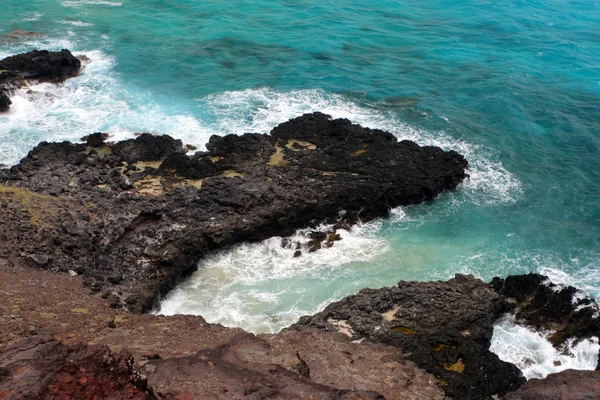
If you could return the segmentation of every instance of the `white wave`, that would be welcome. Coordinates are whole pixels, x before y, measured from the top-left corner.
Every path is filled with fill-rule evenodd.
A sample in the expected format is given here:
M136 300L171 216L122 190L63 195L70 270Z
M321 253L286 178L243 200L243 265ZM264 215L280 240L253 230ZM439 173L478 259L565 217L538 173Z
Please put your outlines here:
M95 24L79 21L65 20L61 20L60 23L66 25L70 25L80 27L89 27L94 25Z
M279 124L304 113L320 111L370 127L390 131L400 139L409 139L425 145L435 145L447 149L454 149L465 155L469 161L471 178L463 183L463 191L467 196L467 201L493 204L514 202L521 194L521 183L506 170L490 151L454 138L442 132L432 132L414 129L398 119L394 114L359 105L339 94L327 94L321 90L276 91L268 88L254 89L210 95L198 100L199 110L193 115L189 113L167 114L161 106L152 101L152 94L129 87L112 73L115 60L99 51L80 52L92 60L79 77L69 80L63 85L37 85L28 89L37 92L36 96L27 95L27 89L14 95L12 111L0 117L0 130L6 144L0 146L0 162L7 164L16 163L33 145L42 140L75 140L94 131L105 131L120 139L139 131L169 134L202 149L211 135L238 134L249 132L268 132ZM58 41L51 39L36 39L16 47L34 47L38 42L52 42L48 48L71 48L72 42L64 38ZM16 54L17 48L12 47L5 50ZM22 143L15 143L15 137Z
M88 5L101 5L114 7L118 7L122 6L123 2L114 2L102 0L62 0L61 5L68 7L80 7Z
M294 257L296 246L282 247L282 238L274 237L259 243L243 243L225 251L220 251L201 260L198 271L169 294L156 313L168 315L181 314L202 315L208 322L243 328L252 332L275 332L295 322L299 316L317 312L327 304L350 293L328 288L322 284L339 275L352 262L367 262L388 250L386 243L373 234L380 228L375 224L364 224L349 231L337 230L343 239L331 246L312 253L306 251L309 230L300 230L291 238L292 242L299 242L304 252L300 257ZM330 228L324 225L317 229L325 232Z
M34 49L44 49L52 51L57 51L63 49L70 49L75 48L75 38L70 38L64 37L58 38L45 36L41 31L39 35L29 36L24 36L18 41L3 43L0 49L0 59L2 59L17 54L33 50Z
M23 21L27 22L36 21L37 21L45 14L41 13L35 12L31 14L31 16L24 18Z
M515 364L523 373L527 379L536 378L544 378L549 374L559 372L567 369L586 370L594 370L598 362L598 353L600 349L599 341L597 337L575 343L570 340L562 350L556 350L546 338L548 333L535 332L517 324L512 316L506 316L495 324L490 350L498 355L500 359Z
M494 276L505 277L509 275L536 273L547 276L559 289L565 286L573 286L580 290L582 294L596 299L600 294L600 288L598 284L600 280L600 254L596 252L582 252L579 258L565 258L559 254L551 251L537 250L520 251L513 249L510 240L519 241L518 235L511 235L506 242L501 244L499 249L491 249L481 252L469 250L457 252L448 256L447 268L442 271L434 272L428 279L448 280L457 272L465 274L470 274L485 281L490 281Z

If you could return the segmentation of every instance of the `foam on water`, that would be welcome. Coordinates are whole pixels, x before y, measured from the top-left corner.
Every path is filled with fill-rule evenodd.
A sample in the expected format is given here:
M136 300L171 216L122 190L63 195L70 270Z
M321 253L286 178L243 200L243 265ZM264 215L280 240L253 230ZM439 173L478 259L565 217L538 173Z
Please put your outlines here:
M61 20L60 23L62 24L75 26L80 27L89 27L93 26L93 24L80 21L65 20Z
M77 57L83 56L88 60L80 76L68 80L63 84L58 85L49 83L35 84L16 91L11 98L13 104L9 112L0 115L0 163L11 165L15 163L40 141L59 141L63 140L78 141L81 137L93 132L101 131L109 133L114 141L133 137L134 132L147 132L169 134L187 141L198 140L193 143L202 148L208 137L197 118L187 113L168 112L149 98L149 94L143 91L126 87L112 71L115 63L114 59L97 50L74 53Z
M101 0L61 0L60 2L62 6L69 7L83 7L87 5L97 5L114 7L118 7L122 6L123 2L117 2Z
M565 258L553 251L531 250L523 251L516 248L509 252L503 248L519 241L519 237L511 234L507 240L507 244L501 244L498 248L494 248L483 251L472 251L458 252L447 260L448 268L432 272L428 279L446 280L452 277L454 273L470 274L485 281L489 281L495 276L504 277L508 275L523 274L532 272L548 276L551 281L560 287L565 286L573 286L579 289L584 294L597 299L600 295L600 289L597 284L600 280L600 252L584 252L577 258ZM418 219L406 217L401 218L400 223L412 228L424 223L427 218L422 216Z
M490 350L498 355L502 360L515 364L523 373L527 379L536 378L544 378L549 374L559 372L567 369L586 370L594 370L598 362L598 353L600 349L599 341L597 337L575 343L571 340L560 350L555 349L546 338L548 333L535 332L517 324L512 316L506 316L494 326L494 332L492 338Z
M259 243L243 243L225 251L219 251L203 259L197 272L171 292L161 304L158 313L167 315L180 314L202 315L207 321L234 327L242 327L252 332L275 332L295 322L299 316L317 312L328 303L348 294L346 288L329 286L322 283L335 280L340 276L348 276L351 264L367 263L376 256L388 251L386 243L375 234L379 228L377 222L354 227L350 231L338 230L342 238L329 248L325 248L313 253L306 252L309 230L300 230L290 239L301 244L304 250L302 256L294 258L295 246L282 247L282 238L274 237ZM324 225L316 229L325 232L331 227Z
M197 100L199 110L195 113L179 110L170 104L159 104L152 100L152 94L134 87L129 87L114 74L115 59L98 50L75 53L90 60L79 77L68 80L62 85L42 84L19 90L12 98L14 104L9 113L0 116L0 163L14 164L40 141L76 140L92 132L99 131L108 132L116 140L132 137L134 132L150 132L171 135L202 149L211 135L240 134L248 132L268 132L277 125L301 114L316 111L326 112L336 118L346 118L364 126L390 131L400 139L412 140L423 145L433 145L458 151L466 156L470 163L469 173L472 177L463 184L469 202L488 204L513 203L522 195L521 183L504 168L492 151L451 137L443 132L431 132L413 128L400 120L393 113L381 111L373 107L359 105L340 94L330 94L320 90L296 90L283 92L265 88L215 94ZM53 43L52 48L69 47L70 42ZM28 42L29 48L37 42Z

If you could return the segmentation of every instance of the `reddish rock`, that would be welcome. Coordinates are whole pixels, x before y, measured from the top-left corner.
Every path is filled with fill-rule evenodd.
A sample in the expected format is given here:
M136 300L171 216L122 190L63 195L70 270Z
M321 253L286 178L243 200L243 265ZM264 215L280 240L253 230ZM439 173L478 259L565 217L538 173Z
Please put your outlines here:
M317 383L348 390L371 390L379 392L388 400L444 400L444 393L437 385L435 377L421 369L408 359L396 348L379 344L360 344L349 341L346 335L334 332L326 332L314 329L307 329L300 331L293 329L287 329L277 334L259 336L269 343L270 347L269 355L279 364L294 370L299 358L310 372L310 379Z
M55 341L50 334L42 334L24 340L7 347L0 355L0 400L43 399L69 400L82 399L147 399L146 394L137 388L136 384L143 388L144 381L133 372L131 356L125 352L114 354L105 346L89 346L82 344L67 346Z
M501 399L506 400L596 400L600 399L600 371L589 371L567 370L562 372L548 375L545 379L532 379L528 381L516 391L508 394Z
M166 360L151 360L143 366L142 370L148 378L148 384L152 391L158 398L171 399L292 399L384 400L384 397L375 392L362 390L342 390L316 383L297 373L275 364L267 342L249 334L244 334L235 338L229 343L214 349L204 350L193 356Z

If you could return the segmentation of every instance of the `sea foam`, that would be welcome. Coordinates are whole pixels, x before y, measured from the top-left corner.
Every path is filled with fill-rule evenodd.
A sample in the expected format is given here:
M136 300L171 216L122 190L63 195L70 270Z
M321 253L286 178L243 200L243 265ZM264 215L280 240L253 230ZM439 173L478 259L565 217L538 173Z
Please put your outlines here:
M598 362L598 354L600 347L598 338L594 337L576 342L570 339L563 348L558 351L546 338L550 332L537 332L517 324L512 316L506 316L495 324L490 350L498 355L502 360L515 364L523 373L527 379L536 378L545 378L548 374L555 373L568 369L587 370L594 370Z
M323 248L313 253L307 252L306 245L310 239L309 234L313 230L305 229L297 231L290 239L294 243L300 243L303 253L300 257L294 257L296 246L282 247L282 237L276 237L257 243L242 243L230 249L216 252L206 257L200 262L198 271L169 294L156 313L168 315L181 314L202 315L207 321L233 327L241 327L252 332L275 332L295 322L299 316L316 313L328 303L351 293L357 288L350 283L346 286L325 283L350 278L353 270L380 254L389 250L385 242L376 235L379 225L375 223L352 227L351 231L337 230L342 239L329 248ZM326 232L332 227L323 224L315 230Z

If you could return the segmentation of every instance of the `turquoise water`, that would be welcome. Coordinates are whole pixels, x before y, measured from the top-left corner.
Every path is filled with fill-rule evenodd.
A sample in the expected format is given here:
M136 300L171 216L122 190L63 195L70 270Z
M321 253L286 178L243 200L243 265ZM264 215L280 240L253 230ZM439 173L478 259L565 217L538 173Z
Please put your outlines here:
M209 320L257 331L275 331L330 302L365 287L389 286L402 279L446 279L461 271L485 278L537 270L560 282L574 284L596 297L600 290L600 1L451 1L429 0L386 1L358 0L219 1L163 0L3 0L0 13L0 57L35 48L69 48L88 58L83 74L60 87L44 84L33 87L35 94L16 93L11 113L0 116L0 163L13 164L40 140L75 140L93 131L108 131L115 139L130 137L137 131L165 132L201 147L212 134L263 132L300 113L319 110L369 126L388 129L399 137L458 150L469 158L472 178L458 189L431 203L396 210L391 219L372 222L343 235L344 239L332 248L297 259L281 248L277 239L216 254L203 262L198 273L172 294L162 307L162 313L200 313ZM35 32L38 36L5 35L15 28Z

